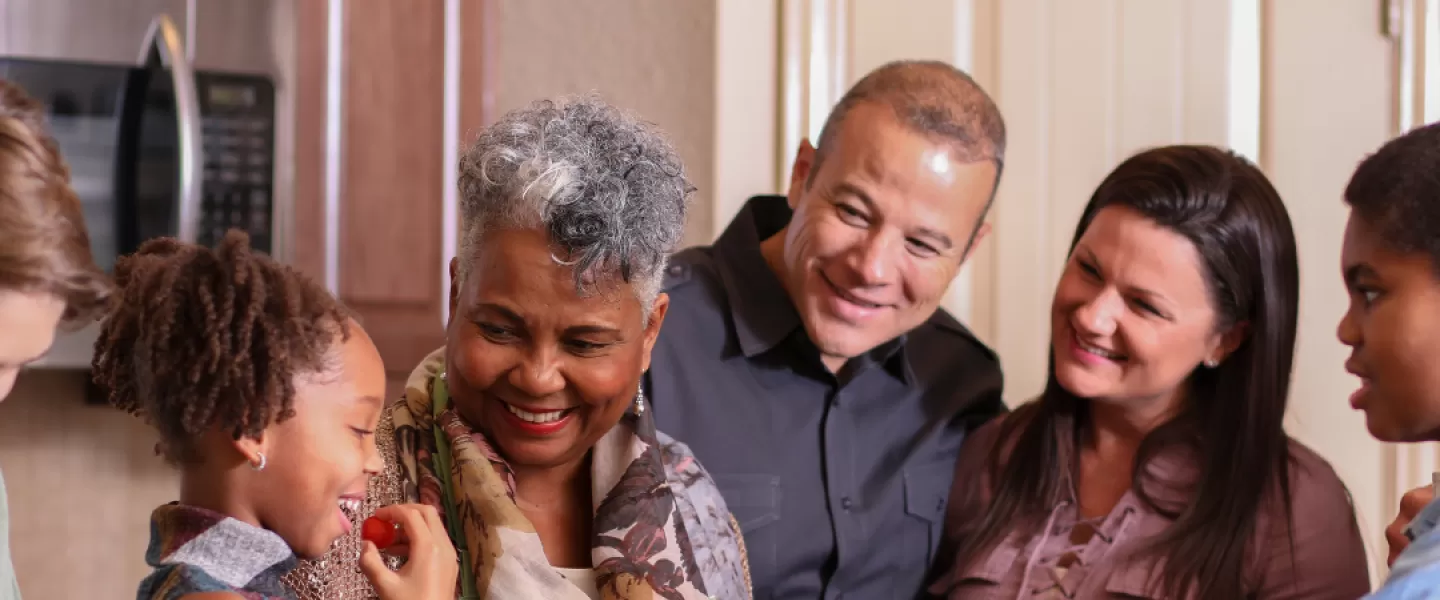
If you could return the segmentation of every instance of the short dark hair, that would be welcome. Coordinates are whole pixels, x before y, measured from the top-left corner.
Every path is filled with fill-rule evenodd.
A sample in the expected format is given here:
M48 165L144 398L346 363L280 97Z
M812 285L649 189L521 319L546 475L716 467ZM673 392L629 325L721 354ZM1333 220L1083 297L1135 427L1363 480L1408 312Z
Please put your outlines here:
M991 98L969 75L945 62L935 61L905 60L887 63L866 75L843 96L828 116L817 143L812 175L837 142L840 125L850 110L861 103L875 103L891 108L902 123L918 132L943 138L953 143L965 163L992 159L998 167L1002 165L1006 144L1006 129L1000 110Z
M839 142L841 123L856 105L871 103L890 108L903 125L919 133L946 140L956 151L960 162L970 163L991 160L996 168L994 186L966 243L963 255L968 256L983 225L983 220L993 204L1003 167L1006 138L1005 124L999 108L984 90L966 73L946 62L925 60L902 60L885 64L866 75L843 96L828 116L817 143L813 161L805 184L808 189L825 158Z
M166 457L174 462L194 461L194 441L209 428L219 428L236 438L256 438L268 425L294 416L295 377L328 371L332 345L349 337L349 313L323 287L292 268L250 249L246 233L231 229L216 250L163 237L145 242L135 254L119 258L114 272L120 292L97 341L92 376L117 408L143 417L159 430Z
M1388 142L1360 163L1344 193L1344 200L1359 217L1377 228L1391 248L1404 253L1427 253L1440 274L1440 122L1417 128Z

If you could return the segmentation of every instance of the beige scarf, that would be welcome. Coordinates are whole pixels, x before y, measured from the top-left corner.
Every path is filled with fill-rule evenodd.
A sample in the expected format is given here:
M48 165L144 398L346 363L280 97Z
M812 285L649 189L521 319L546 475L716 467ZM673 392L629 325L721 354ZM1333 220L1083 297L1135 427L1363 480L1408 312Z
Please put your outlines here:
M424 502L437 508L452 529L452 538L462 538L462 567L467 567L474 587L466 586L476 598L505 600L531 598L587 600L587 596L549 564L536 530L516 505L513 472L483 435L465 423L449 405L443 374L444 352L439 350L426 358L410 377L403 400L391 407L406 502ZM666 474L652 419L634 414L633 409L595 445L591 456L594 508L592 560L601 597L607 600L651 599L688 600L707 598L705 585ZM451 493L447 503L446 482L438 477L447 477ZM436 464L450 472L437 473Z

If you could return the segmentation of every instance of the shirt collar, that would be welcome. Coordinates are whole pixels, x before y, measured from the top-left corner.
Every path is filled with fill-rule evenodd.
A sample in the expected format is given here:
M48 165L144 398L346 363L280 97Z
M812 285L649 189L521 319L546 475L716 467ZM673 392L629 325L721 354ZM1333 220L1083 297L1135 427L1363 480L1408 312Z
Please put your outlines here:
M792 213L785 196L766 195L750 198L714 244L717 267L722 280L736 337L741 352L748 358L771 351L794 334L811 350L817 352L804 332L802 320L783 284L766 262L760 250L761 242L777 234L789 223ZM908 385L916 379L904 351L905 339L903 335L874 348L863 360L885 365L887 371ZM866 362L856 362L857 366L866 366Z
M758 196L749 200L714 244L717 266L722 281L740 349L746 357L753 357L776 347L803 324L781 281L768 266L760 250L761 242L782 230L790 219L791 212L784 196Z
M285 592L279 578L299 564L288 544L276 533L206 509L173 503L158 507L152 514L151 540L146 553L146 561L151 567L187 566L198 570L233 589L251 591L285 598Z

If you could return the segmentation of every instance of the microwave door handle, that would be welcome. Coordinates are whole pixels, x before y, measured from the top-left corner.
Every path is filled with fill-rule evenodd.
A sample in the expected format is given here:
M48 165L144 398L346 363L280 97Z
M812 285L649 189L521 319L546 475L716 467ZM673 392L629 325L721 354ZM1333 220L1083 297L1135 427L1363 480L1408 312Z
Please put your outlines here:
M193 243L198 240L202 195L203 142L196 80L178 29L168 15L160 14L152 22L141 52L140 62L147 67L157 63L169 69L176 100L177 125L179 134L180 190L177 199L176 236L183 242Z

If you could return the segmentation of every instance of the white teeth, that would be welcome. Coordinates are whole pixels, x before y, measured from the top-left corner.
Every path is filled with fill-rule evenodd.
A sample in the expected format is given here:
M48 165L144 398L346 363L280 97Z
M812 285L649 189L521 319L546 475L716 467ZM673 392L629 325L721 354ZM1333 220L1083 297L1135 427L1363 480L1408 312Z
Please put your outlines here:
M562 418L566 413L566 411L553 411L542 413L533 413L526 411L504 402L505 407L513 414L525 421L532 423L541 424L555 422Z
M1115 359L1119 356L1113 352L1080 343L1082 349L1093 354L1109 359Z

